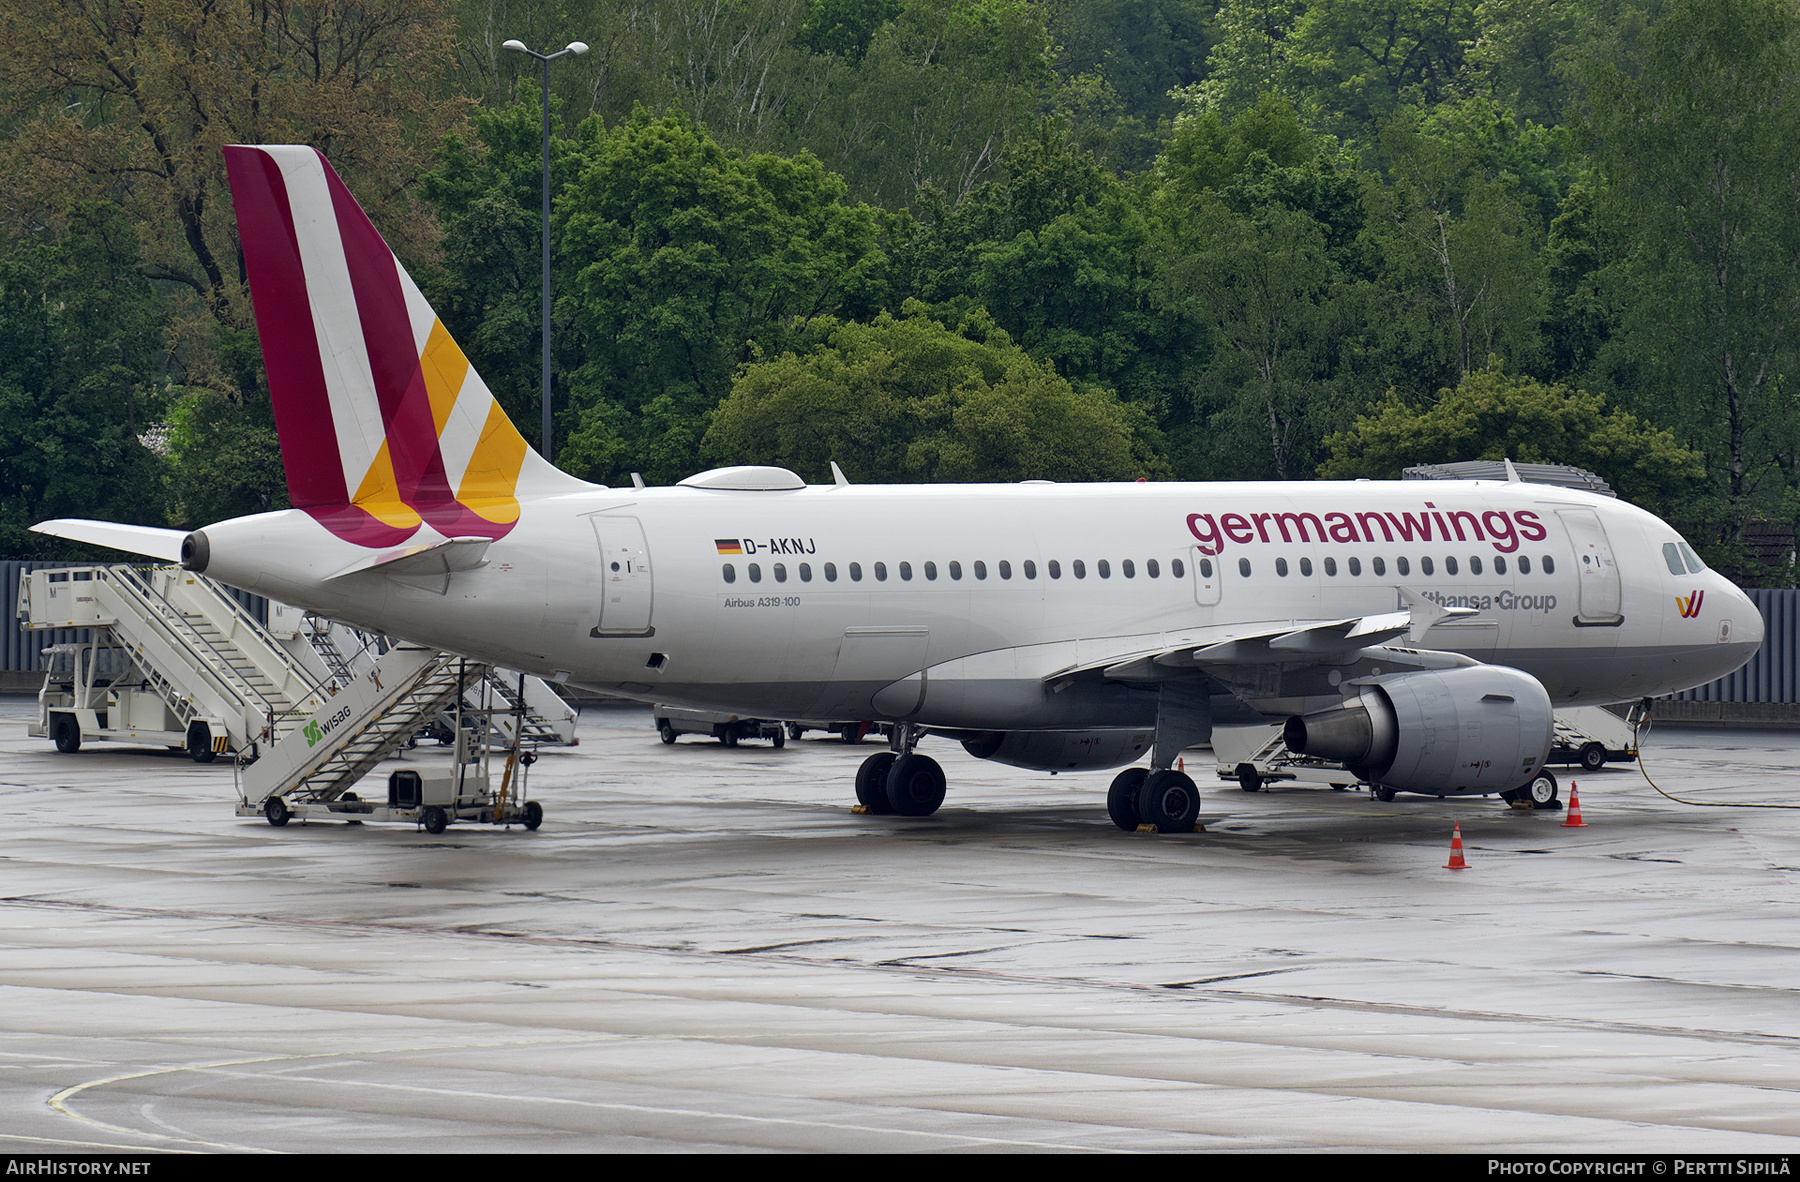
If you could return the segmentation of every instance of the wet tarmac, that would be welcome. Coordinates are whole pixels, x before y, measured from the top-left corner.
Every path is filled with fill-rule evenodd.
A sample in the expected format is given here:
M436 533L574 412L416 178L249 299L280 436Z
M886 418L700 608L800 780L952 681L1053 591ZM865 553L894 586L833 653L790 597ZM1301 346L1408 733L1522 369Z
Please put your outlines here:
M1434 800L1292 787L1253 794L1203 776L1205 834L1127 835L1105 819L1107 772L1050 776L978 762L943 740L927 741L951 780L946 807L927 820L858 816L848 809L859 750L815 733L784 747L658 742L644 709L590 709L576 749L547 752L531 778L547 819L537 833L460 824L435 837L408 826L266 823L235 818L230 765L95 743L70 756L24 734L30 701L6 699L0 718L0 1148L8 1151L1209 1150L1341 1149L1763 1153L1800 1149L1800 811L1693 807L1659 797L1632 766L1576 775L1587 828L1482 800ZM1645 748L1651 773L1677 797L1800 804L1800 733L1663 730ZM1445 870L1453 824L1460 824L1469 870ZM408 763L445 758L426 744Z

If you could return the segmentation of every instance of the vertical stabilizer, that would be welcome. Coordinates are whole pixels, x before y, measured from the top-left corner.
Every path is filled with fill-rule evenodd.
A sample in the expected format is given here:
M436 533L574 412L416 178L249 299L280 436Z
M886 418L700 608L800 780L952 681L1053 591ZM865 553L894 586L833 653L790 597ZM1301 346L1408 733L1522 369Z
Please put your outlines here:
M227 146L224 150L292 503L344 539L375 548L399 545L427 526L445 537L503 537L519 519L520 497L585 487L547 462L528 446L341 180L320 153L307 146Z

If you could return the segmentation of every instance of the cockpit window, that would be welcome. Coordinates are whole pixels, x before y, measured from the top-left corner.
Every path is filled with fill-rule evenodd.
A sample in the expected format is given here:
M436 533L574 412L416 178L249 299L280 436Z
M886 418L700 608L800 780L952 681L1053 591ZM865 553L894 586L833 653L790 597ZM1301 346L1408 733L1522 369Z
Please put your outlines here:
M1665 543L1662 547L1663 555L1667 566L1671 573L1679 577L1686 573L1682 557L1676 543Z
M1689 573L1697 574L1706 569L1705 565L1686 542L1681 542L1680 547L1681 553L1685 559Z

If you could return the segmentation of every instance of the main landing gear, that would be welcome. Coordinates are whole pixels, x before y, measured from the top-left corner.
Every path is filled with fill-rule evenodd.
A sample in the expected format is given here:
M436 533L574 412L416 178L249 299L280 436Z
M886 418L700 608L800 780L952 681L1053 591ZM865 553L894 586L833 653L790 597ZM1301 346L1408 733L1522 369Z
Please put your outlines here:
M1160 833L1193 833L1198 817L1200 798L1195 782L1183 772L1171 769L1155 770L1132 766L1119 773L1110 786L1107 799L1108 816L1119 829L1133 833L1146 824Z
M892 742L895 749L870 755L860 766L855 781L856 797L861 808L870 814L920 817L932 815L942 804L946 790L946 778L939 764L929 757L912 752L918 736L911 724L901 724L895 728Z

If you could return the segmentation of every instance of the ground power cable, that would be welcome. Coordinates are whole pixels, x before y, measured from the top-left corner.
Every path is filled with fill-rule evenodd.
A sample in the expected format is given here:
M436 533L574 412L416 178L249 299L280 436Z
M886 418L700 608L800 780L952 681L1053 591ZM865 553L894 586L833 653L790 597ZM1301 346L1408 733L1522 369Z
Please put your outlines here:
M1652 779L1644 765L1642 752L1643 740L1650 733L1651 721L1647 716L1637 721L1634 737L1638 770L1650 787L1664 797L1674 802L1696 807L1800 809L1800 803L1699 801L1677 797L1664 790Z

